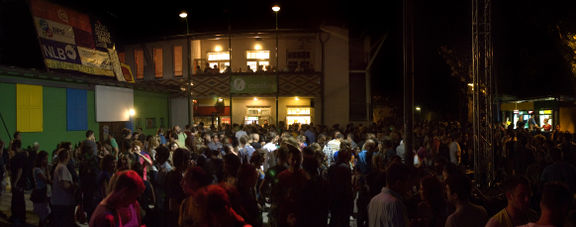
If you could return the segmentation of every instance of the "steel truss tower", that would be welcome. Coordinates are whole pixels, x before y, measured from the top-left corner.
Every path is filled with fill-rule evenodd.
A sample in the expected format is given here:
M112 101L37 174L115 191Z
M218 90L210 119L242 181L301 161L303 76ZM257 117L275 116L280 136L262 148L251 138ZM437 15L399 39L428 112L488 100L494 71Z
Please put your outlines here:
M494 176L494 148L494 123L493 95L495 91L493 76L493 49L491 11L492 4L491 0L472 0L472 60L473 106L474 172L474 177L477 183L483 187L489 187L493 184Z

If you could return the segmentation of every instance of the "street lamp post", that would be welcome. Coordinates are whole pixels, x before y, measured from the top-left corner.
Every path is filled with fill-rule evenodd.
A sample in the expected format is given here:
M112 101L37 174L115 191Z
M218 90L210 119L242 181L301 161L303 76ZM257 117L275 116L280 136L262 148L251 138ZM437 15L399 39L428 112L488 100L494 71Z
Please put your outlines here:
M193 114L191 108L191 88L192 84L191 75L192 74L191 69L191 50L190 45L189 26L187 17L188 15L186 11L182 11L179 15L181 18L185 19L186 25L186 32L187 60L187 80L186 84L187 102L188 124L191 128L193 120Z
M279 118L279 108L278 110L279 102L279 69L280 71L278 56L279 58L279 54L278 45L279 47L278 40L278 35L279 31L278 26L278 13L280 10L280 6L276 4L272 8L275 14L275 41L276 43L275 48L276 56L275 54L276 66L276 125L278 128Z

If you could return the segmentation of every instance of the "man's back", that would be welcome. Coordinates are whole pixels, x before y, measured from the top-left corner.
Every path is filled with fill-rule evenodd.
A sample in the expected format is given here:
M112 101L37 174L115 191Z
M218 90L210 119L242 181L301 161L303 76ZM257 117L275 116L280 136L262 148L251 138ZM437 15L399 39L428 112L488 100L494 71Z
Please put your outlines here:
M449 216L446 221L445 227L484 227L488 220L487 211L482 207L470 203L463 206L461 209L457 210Z
M392 191L388 188L382 188L382 192L373 197L369 203L368 207L369 219L369 227L385 227L408 226L406 208L401 199L399 195Z

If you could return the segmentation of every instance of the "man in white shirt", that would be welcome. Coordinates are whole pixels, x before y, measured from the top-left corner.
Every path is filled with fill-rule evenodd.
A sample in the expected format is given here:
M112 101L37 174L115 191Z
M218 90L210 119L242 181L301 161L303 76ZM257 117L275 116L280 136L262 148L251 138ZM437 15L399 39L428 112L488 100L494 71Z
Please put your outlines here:
M324 146L323 151L325 155L326 160L325 161L326 166L331 166L334 162L335 164L335 153L339 151L341 142L344 140L344 136L339 131L335 132L335 138L331 140Z
M54 226L73 226L74 216L74 208L75 202L74 192L76 187L73 182L72 176L66 165L70 159L68 150L62 149L58 154L58 163L54 171L54 174L52 180L52 195L51 197L52 211Z
M455 136L450 136L450 139L451 141L449 145L449 148L450 162L457 165L459 164L459 157L461 153L461 149L458 142L454 137Z
M396 153L401 159L402 163L405 163L406 155L405 149L405 145L403 141L404 140L401 140L399 145L396 148Z
M409 171L408 167L406 165L399 163L395 163L388 168L386 176L386 183L388 186L383 188L379 194L373 197L368 205L368 209L369 227L385 227L408 226L408 219L406 207L403 201L403 196L410 190Z
M263 147L263 148L266 152L265 162L264 163L263 168L264 166L264 171L266 171L271 167L275 166L277 162L276 161L275 150L276 152L277 146L277 142L279 138L279 136L274 132L270 132L267 136L266 138L267 142Z

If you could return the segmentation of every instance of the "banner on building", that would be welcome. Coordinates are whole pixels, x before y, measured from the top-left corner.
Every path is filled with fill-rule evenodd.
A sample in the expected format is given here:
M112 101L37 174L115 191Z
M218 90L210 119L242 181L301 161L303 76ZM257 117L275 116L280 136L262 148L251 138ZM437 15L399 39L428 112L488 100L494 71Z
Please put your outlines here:
M120 65L116 62L118 58L110 33L106 25L97 20L91 20L88 15L51 3L45 0L30 0L30 10L33 16L39 42L47 69L53 69L73 71L96 75L120 78L124 78Z
M275 76L265 75L244 75L240 76L232 76L230 81L231 85L230 92L234 94L267 94L276 93L277 89L276 78Z

